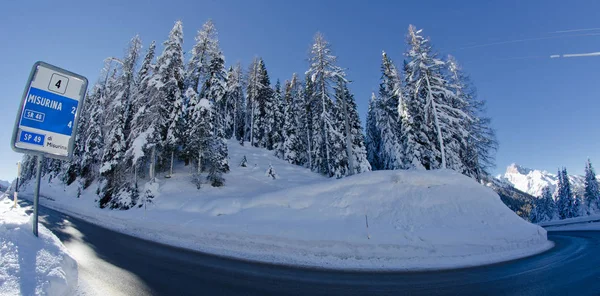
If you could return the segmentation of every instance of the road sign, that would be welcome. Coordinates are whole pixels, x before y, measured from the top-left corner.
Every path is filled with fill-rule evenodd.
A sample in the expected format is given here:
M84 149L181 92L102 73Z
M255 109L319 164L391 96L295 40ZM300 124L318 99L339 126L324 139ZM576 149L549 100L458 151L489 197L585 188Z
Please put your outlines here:
M71 157L79 117L84 100L88 82L85 77L48 64L43 62L36 62L33 67L24 92L14 129L11 146L16 152L35 154L65 160Z
M74 141L77 130L77 124L83 105L88 82L85 77L48 64L43 62L36 62L33 67L28 80L17 116L11 142L12 149L18 152L37 155L36 186L34 190L34 209L32 226L34 235L38 237L38 208L41 172L44 157L48 157L66 160L72 156Z

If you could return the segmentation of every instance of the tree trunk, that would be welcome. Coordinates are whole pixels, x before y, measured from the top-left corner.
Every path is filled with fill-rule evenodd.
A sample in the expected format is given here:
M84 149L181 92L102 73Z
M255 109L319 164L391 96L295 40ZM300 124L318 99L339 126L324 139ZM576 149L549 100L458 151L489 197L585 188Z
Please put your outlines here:
M202 151L203 150L199 149L198 156L198 166L197 171L198 177L201 173L202 163Z
M344 126L346 133L346 154L347 152L349 170L348 175L353 175L355 174L354 157L352 151L352 135L350 127L349 118L349 112L346 100L347 99L344 95L344 98L342 98L342 103L344 115Z
M155 153L156 149L153 145L151 155L151 160L149 170L149 174L151 181L155 182L155 164L156 160Z
M174 155L174 151L171 152L170 165L170 169L169 176L172 176L173 175L173 171Z
M438 118L437 111L437 104L435 103L431 94L432 90L431 89L430 82L428 78L428 76L426 76L426 80L428 89L428 99L430 104L433 111L435 124L436 126L438 139L440 147L441 155L441 162L442 160L441 168L446 169L445 149L443 140L442 135L442 133Z

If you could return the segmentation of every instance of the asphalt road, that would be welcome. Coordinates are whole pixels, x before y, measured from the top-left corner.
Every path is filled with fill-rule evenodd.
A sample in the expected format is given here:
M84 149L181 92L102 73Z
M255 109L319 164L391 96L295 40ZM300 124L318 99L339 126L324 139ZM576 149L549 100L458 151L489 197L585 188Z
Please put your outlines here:
M442 271L410 273L367 273L304 269L233 260L155 243L115 232L41 206L40 211L40 220L59 237L78 261L80 278L78 292L85 295L600 295L600 231L550 232L549 237L556 244L555 248L541 254L523 259L481 267ZM30 202L22 202L21 206L27 206Z

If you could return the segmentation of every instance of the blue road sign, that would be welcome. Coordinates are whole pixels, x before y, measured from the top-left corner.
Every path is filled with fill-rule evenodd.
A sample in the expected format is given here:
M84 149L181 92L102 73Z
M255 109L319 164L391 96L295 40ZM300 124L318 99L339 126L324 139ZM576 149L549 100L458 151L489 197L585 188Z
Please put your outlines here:
M87 79L82 76L43 62L36 62L33 67L24 92L16 119L11 143L13 150L23 153L31 153L48 157L66 160L72 156L77 125L84 102L87 85Z
M69 136L72 134L73 125L78 105L78 101L53 93L36 88L30 87L29 91L26 97L24 108L25 110L22 114L20 121L20 126L29 127L52 132Z
M21 131L19 141L31 144L42 146L44 145L45 135L34 133L33 132Z

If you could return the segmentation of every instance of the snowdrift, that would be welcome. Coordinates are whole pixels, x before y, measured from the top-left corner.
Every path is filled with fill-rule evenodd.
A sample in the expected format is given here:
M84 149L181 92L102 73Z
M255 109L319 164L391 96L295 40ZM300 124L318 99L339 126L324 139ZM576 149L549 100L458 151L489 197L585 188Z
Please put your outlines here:
M32 233L32 223L29 215L20 207L12 208L13 202L4 196L0 196L0 295L68 295L75 291L77 285L78 275L77 263L69 254L66 248L52 232L40 224L38 230L38 239Z
M173 177L153 184L155 199L147 208L136 208L125 211L102 210L96 207L95 186L88 188L80 198L76 198L77 187L45 181L42 185L42 193L50 198L41 198L42 204L112 229L147 239L210 253L239 258L282 264L341 269L380 270L418 270L452 268L486 264L523 257L541 252L552 247L543 228L526 222L505 206L493 190L453 171L382 171L365 173L338 180L324 178L304 168L289 164L272 156L271 152L259 148L245 147L230 141L229 146L232 171L226 175L226 186L219 188L205 186L197 191L186 168L179 164ZM274 167L279 177L275 180L264 174L270 164ZM235 166L247 155L248 167ZM32 190L32 185L24 193Z
M530 255L549 249L553 245L548 240L544 229L523 220L505 206L493 191L460 174L450 171L382 171L363 174L339 180L330 180L241 200L213 200L204 214L213 217L206 220L219 233L236 236L235 243L227 243L228 239L224 237L218 253L274 262L335 268L409 270L451 268L491 263Z

